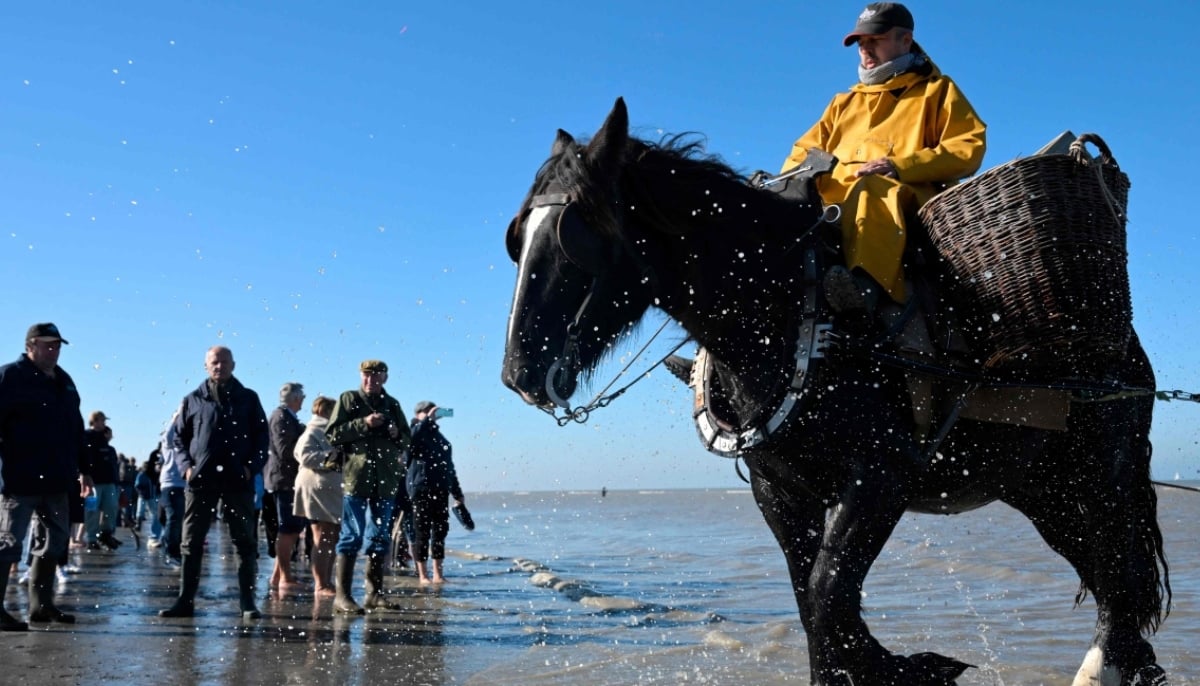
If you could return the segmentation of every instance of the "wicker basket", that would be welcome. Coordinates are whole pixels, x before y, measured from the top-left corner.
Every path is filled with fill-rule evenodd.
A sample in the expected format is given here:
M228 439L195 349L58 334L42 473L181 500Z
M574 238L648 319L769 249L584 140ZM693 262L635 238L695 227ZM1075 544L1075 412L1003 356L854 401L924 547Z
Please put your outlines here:
M1100 137L1086 133L1071 144L1070 154L1049 154L1019 159L990 170L931 199L920 211L920 217L947 269L948 280L943 291L962 316L968 341L989 369L1029 376L1064 378L1102 377L1124 355L1132 333L1125 230L1129 181ZM1100 158L1092 160L1083 148L1089 142L1100 150Z

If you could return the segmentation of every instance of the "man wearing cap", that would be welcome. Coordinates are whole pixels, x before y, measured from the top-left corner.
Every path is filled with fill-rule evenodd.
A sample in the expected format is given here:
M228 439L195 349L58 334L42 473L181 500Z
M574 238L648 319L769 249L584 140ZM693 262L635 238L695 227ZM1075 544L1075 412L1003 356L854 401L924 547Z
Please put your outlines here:
M120 460L117 451L111 446L112 430L107 424L107 417L103 411L94 411L89 416L88 422L89 428L85 433L85 448L97 503L97 511L86 513L85 518L88 550L99 550L103 548L114 550L122 544L115 536L119 505L119 490L118 483Z
M291 558L300 535L308 525L307 520L293 514L295 495L295 483L299 470L299 464L294 455L295 446L304 429L297 414L305 397L302 384L295 382L287 382L280 389L280 406L273 411L269 419L270 443L269 455L265 475L265 487L272 495L272 501L276 508L278 528L274 569L268 585L272 588L286 589L296 587L298 583L291 569Z
M257 394L244 386L233 376L235 363L230 348L216 345L207 351L205 358L206 380L194 391L184 397L174 422L176 461L186 483L182 537L181 587L173 606L158 612L161 617L192 617L198 588L206 537L219 503L238 559L238 580L242 619L259 619L261 615L256 606L257 546L254 530L254 477L262 471L267 458L269 435L266 417Z
M908 298L902 261L906 242L907 218L942 189L978 171L984 157L986 127L954 82L943 74L913 39L914 21L909 9L896 2L869 3L843 42L846 47L857 43L859 82L846 93L836 94L819 121L796 141L782 168L786 171L804 163L810 147L834 154L840 163L831 174L818 178L818 190L825 203L842 206L842 243L846 266L837 265L825 275L826 296L835 310L873 310L881 292L900 304Z
M388 377L388 366L380 360L365 360L360 365L360 387L341 394L329 420L327 435L333 445L342 448L345 458L343 470L343 516L335 566L335 609L341 614L362 614L365 610L383 609L388 606L383 597L383 574L390 538L394 501L404 477L403 453L409 444L411 435L409 426L399 402L384 390ZM367 542L365 579L366 595L361 608L352 598L351 590L355 561L365 539Z
M54 604L55 573L59 560L67 554L69 535L69 496L74 492L91 492L91 479L79 470L83 464L83 420L80 409L80 397L71 377L58 365L62 345L67 343L53 323L37 323L27 330L24 355L15 362L0 367L0 460L4 483L0 498L0 631L25 631L29 627L2 609L11 565L19 560L31 522L35 522L29 580L29 622L74 623L75 616L61 612Z

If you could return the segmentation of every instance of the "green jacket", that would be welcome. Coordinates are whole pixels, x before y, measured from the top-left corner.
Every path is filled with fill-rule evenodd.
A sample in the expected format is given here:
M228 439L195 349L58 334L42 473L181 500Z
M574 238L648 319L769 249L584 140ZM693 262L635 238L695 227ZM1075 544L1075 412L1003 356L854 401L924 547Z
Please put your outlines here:
M343 469L343 491L348 496L393 498L404 482L404 452L410 443L411 430L399 402L385 391L379 398L371 399L359 389L342 393L331 415L326 433L331 443L342 449L345 457ZM377 411L388 417L400 431L394 440L385 426L372 430L366 423L366 417Z

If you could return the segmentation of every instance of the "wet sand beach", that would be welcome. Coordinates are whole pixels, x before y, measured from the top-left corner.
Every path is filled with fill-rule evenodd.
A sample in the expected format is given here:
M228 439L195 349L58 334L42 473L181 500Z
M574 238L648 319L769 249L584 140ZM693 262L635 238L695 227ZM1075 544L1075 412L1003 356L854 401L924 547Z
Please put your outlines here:
M0 635L4 684L168 683L173 684L356 684L398 680L413 684L454 683L481 669L487 650L473 649L470 654L448 642L443 609L452 590L419 589L413 576L392 575L387 582L398 610L351 618L334 616L331 599L314 600L311 590L285 594L261 589L258 600L263 619L243 622L237 607L236 561L222 531L213 527L194 619L162 619L156 613L171 604L178 587L178 572L162 564L160 551L135 548L127 530L117 534L127 543L116 551L72 551L71 557L83 570L58 584L58 606L78 617L76 625L34 624L29 632ZM5 606L24 617L27 606L24 589L11 582ZM258 575L265 586L272 560L263 554ZM362 600L361 568L355 598ZM454 653L451 666L446 665L448 653Z
M83 569L58 585L58 605L78 617L76 625L35 625L30 632L0 634L0 684L375 684L523 686L623 684L808 684L807 649L782 558L747 490L658 491L487 493L471 497L477 528L469 533L452 524L445 569L450 582L439 588L420 588L407 572L386 577L397 610L350 618L333 615L331 599L314 600L311 590L280 595L265 588L272 562L263 549L258 572L261 620L242 621L237 605L236 564L222 526L212 527L194 619L161 619L156 612L170 605L177 590L178 572L163 565L160 550L134 549L128 530L117 533L127 544L114 552L71 551L72 560ZM1006 506L994 505L957 517L906 516L875 565L864 591L863 614L883 644L902 655L933 650L976 665L959 679L961 686L1069 685L1088 647L1096 618L1092 600L1073 607L1079 579L1062 558L1051 552L1026 519ZM1200 512L1200 494L1165 488L1160 491L1160 515L1172 568L1173 610L1152 643L1173 685L1197 684L1193 640L1200 625L1200 551L1192 531ZM5 604L14 615L27 616L26 593L11 582ZM362 562L353 595L362 601ZM311 577L299 562L295 567L306 584Z

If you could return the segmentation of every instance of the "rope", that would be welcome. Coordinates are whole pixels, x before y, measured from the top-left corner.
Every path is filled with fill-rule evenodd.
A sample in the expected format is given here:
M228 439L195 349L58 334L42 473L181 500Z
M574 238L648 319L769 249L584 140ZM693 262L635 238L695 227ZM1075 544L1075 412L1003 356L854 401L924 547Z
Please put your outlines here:
M1152 484L1163 487L1172 488L1200 493L1200 488L1178 484L1174 484L1169 482L1155 481L1152 480Z

